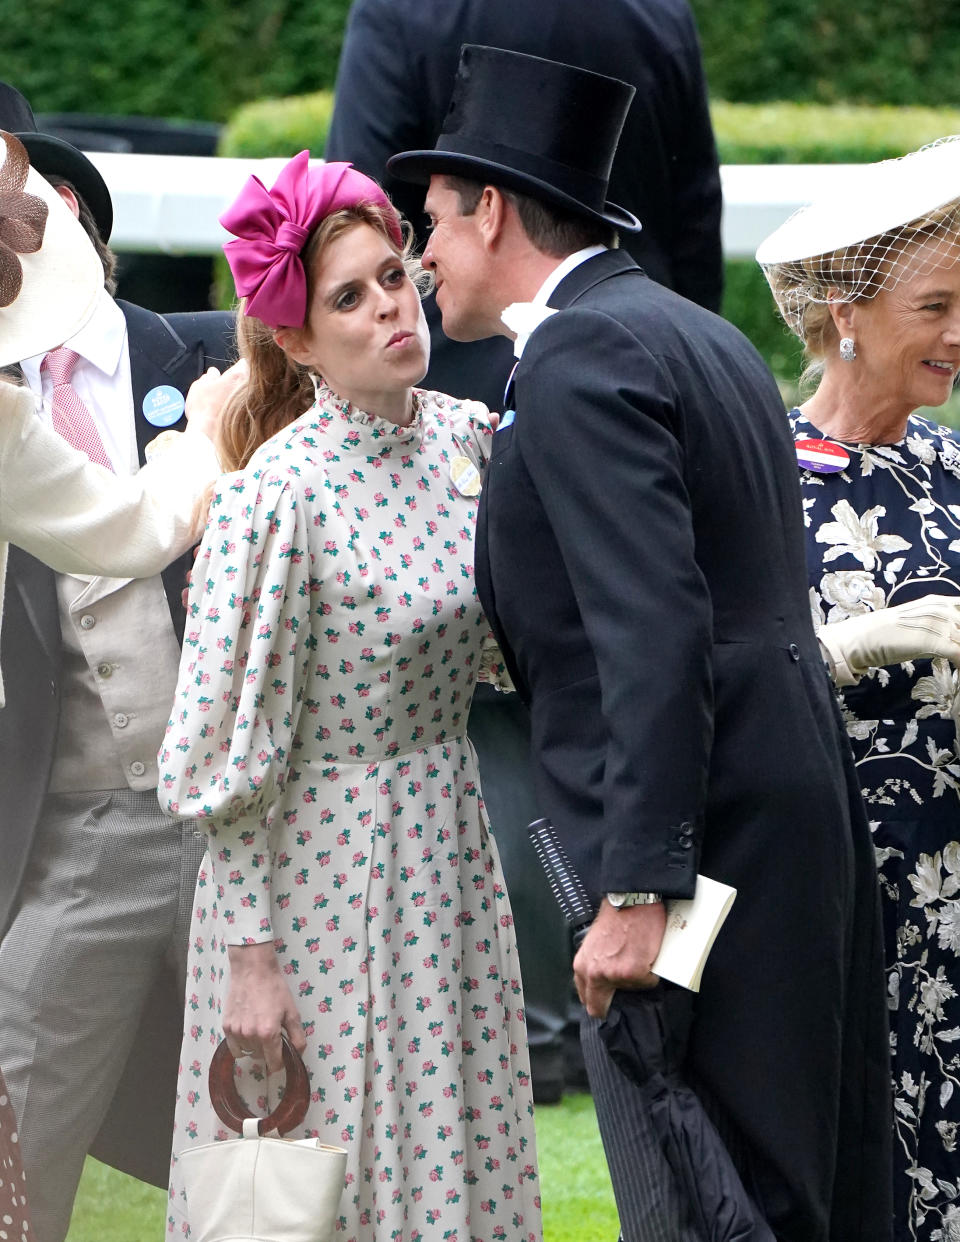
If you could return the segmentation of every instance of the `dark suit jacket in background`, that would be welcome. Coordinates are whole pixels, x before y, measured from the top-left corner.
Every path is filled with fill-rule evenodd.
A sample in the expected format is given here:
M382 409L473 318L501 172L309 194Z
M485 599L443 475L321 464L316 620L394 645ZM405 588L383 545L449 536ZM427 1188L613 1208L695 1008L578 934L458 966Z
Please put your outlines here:
M385 173L386 160L398 151L433 147L447 112L462 43L480 43L569 63L627 81L637 87L613 165L608 198L636 214L644 225L640 235L623 235L621 243L653 278L712 310L719 310L722 291L721 188L698 37L687 0L485 0L355 0L350 12L338 74L336 102L325 154L328 159L346 160L380 181L423 240L425 188L396 180ZM511 344L503 338L451 347L440 331L439 316L431 297L426 305L434 351L425 386L455 395L481 400L497 411L512 362Z
M4 861L0 873L0 930L6 927L14 910L48 784L58 729L61 635L54 571L20 550L10 547L1 654L7 706L0 712L0 847ZM109 1117L95 1154L137 1176L166 1186L184 1005L171 972L160 979L131 1055L134 1071L118 1090L119 1111ZM232 316L211 311L163 316L120 301L127 325L137 444L142 465L146 444L159 433L142 415L143 397L154 386L171 385L185 394L191 383L211 365L224 366L235 357ZM193 558L189 552L166 569L163 580L178 641L182 640L185 617L180 595ZM185 419L173 427L183 430Z
M478 517L477 585L519 693L531 704L535 776L541 813L551 817L595 902L607 891L657 890L673 896L691 896L697 871L738 888L738 897L708 961L696 1007L688 1064L747 1142L750 1186L782 1242L880 1242L890 1229L890 1128L885 1001L872 845L842 728L810 622L796 459L776 385L751 345L731 325L647 279L626 255L612 250L585 262L563 280L549 302L561 310L533 332L515 375L515 421L495 434Z

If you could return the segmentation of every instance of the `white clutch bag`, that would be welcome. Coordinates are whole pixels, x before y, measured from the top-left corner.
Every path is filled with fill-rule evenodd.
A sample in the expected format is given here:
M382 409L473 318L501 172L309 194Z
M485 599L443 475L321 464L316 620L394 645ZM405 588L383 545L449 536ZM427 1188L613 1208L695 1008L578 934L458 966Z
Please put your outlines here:
M211 1102L223 1123L243 1136L237 1139L211 1143L183 1152L179 1158L183 1173L192 1242L332 1242L345 1173L347 1150L309 1139L291 1141L278 1137L262 1137L272 1132L287 1133L301 1124L309 1104L309 1079L303 1061L284 1038L284 1060L287 1076L284 1096L278 1108L264 1120L253 1117L238 1094L233 1074L234 1059L224 1041L218 1046L211 1063L209 1078Z

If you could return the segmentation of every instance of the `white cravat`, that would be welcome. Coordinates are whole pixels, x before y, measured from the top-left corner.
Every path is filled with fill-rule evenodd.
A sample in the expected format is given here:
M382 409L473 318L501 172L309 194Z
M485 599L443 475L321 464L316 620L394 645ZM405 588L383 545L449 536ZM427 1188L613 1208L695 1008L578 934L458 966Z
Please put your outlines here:
M564 278L577 267L591 258L604 252L608 247L595 245L577 251L569 255L556 266L547 277L531 302L515 302L507 306L501 314L501 321L515 334L514 355L519 359L522 355L529 337L541 322L558 312L547 305L549 298Z

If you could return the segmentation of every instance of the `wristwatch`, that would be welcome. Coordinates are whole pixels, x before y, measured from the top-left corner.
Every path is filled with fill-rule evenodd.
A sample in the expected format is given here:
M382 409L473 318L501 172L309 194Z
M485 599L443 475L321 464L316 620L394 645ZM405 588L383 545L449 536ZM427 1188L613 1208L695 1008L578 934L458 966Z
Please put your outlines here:
M607 892L606 897L610 905L617 909L638 906L657 904L663 901L662 893L654 892Z

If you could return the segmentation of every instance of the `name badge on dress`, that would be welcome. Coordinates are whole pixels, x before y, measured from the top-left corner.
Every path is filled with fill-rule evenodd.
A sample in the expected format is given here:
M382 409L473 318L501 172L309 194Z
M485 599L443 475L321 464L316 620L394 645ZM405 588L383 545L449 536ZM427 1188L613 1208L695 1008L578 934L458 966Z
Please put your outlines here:
M451 476L454 486L461 495L468 497L473 497L479 495L481 490L481 477L480 472L474 463L467 457L463 455L457 455L451 461Z
M849 465L850 459L849 454L842 446L826 440L805 438L796 441L795 447L800 468L826 474L842 471Z

